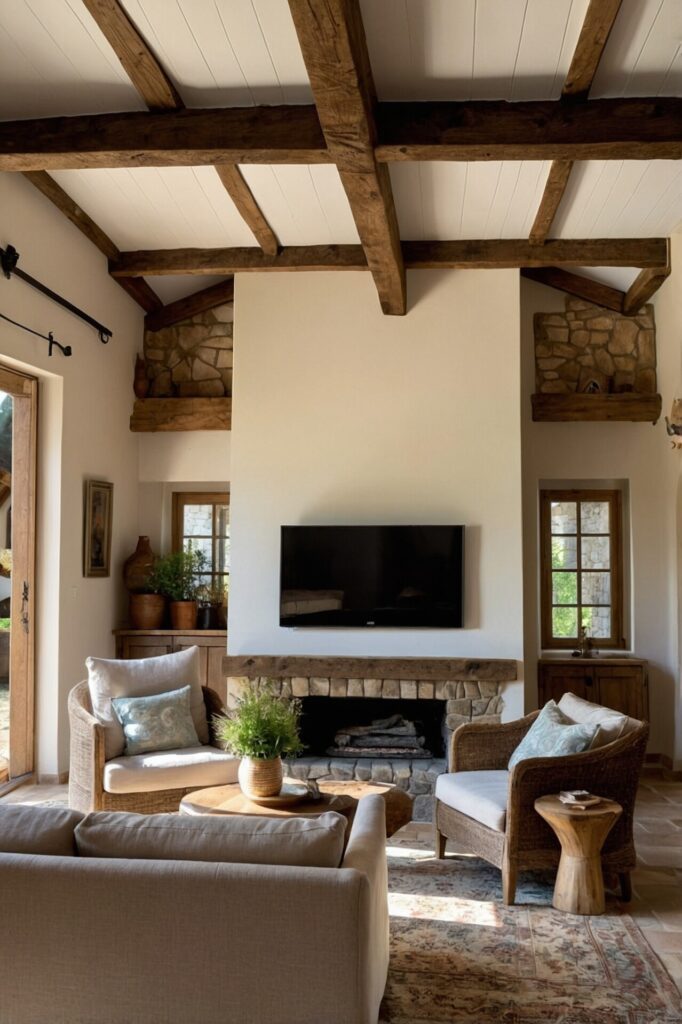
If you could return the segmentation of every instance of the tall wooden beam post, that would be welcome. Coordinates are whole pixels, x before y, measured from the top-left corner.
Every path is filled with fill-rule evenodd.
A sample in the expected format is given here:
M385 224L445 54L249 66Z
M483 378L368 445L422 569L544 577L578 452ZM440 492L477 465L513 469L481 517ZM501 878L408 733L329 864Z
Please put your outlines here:
M322 128L330 154L337 166L384 313L401 315L406 312L406 285L397 218L387 166L377 164L374 150L377 142L375 119L376 96L359 5L355 0L288 0L301 47Z
M623 0L590 0L581 31L562 92L562 101L586 100L610 33ZM552 164L538 212L530 234L530 241L541 244L548 235L567 187L573 162L554 160Z

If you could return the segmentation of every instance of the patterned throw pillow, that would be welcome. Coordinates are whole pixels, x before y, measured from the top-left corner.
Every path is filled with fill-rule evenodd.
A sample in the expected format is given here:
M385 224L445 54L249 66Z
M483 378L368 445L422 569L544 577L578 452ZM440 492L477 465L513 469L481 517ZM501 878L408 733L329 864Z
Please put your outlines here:
M143 697L126 697L112 698L111 703L123 729L126 742L124 754L128 756L154 751L183 748L200 745L190 708L191 687L187 685L179 689L160 694Z
M510 770L519 762L534 757L558 757L582 752L590 746L599 727L597 724L574 724L559 708L555 701L550 700L543 708L524 738L512 753L508 766Z

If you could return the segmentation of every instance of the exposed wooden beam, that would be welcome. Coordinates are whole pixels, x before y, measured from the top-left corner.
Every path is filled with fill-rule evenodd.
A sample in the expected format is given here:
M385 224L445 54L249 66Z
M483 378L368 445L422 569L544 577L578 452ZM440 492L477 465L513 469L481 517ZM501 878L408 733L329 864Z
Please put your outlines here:
M413 269L450 268L461 269L537 267L560 265L578 267L596 266L661 267L666 263L668 243L666 238L620 239L551 240L541 246L531 244L526 239L402 242L402 249L405 266ZM282 248L276 256L268 256L255 247L212 249L178 249L122 252L110 265L110 271L116 278L184 274L228 274L263 271L368 270L368 264L362 247L355 245L333 245L329 246L295 246Z
M377 102L359 4L344 0L288 0L309 78L318 113L329 151L337 166L384 313L402 315L406 310L406 288L398 225L388 169L377 164L374 153L376 141L375 110Z
M174 398L148 398L135 401L133 412L130 419L130 431L137 432L181 431L196 430L229 430L231 426L232 399L228 397L190 398Z
M568 104L562 101L501 102L491 101L380 103L376 109L378 138L375 154L378 162L431 160L464 161L561 159L565 160L682 159L682 97L601 99ZM142 111L0 122L0 171L17 171L149 166L199 166L219 163L294 164L332 162L314 106L282 106L172 111L158 113Z
M169 110L182 108L184 105L176 89L142 36L117 0L82 0L116 54L133 85L151 110Z
M669 263L661 267L642 270L626 293L623 308L623 312L627 315L635 315L650 299L665 281L670 274L671 269Z
M145 329L154 332L184 320L199 313L204 312L224 303L233 301L234 295L234 280L230 278L177 300L145 316ZM139 280L139 278L118 278L122 280Z
M562 96L577 99L585 99L588 95L609 36L619 11L622 0L590 0L578 41L562 92Z
M552 162L542 198L528 239L535 244L541 244L545 241L555 217L566 189L573 165L572 161L556 160Z
M217 164L215 168L224 186L234 203L238 211L258 242L264 253L272 255L277 253L279 246L279 241L264 215L243 176L237 164Z
M101 252L111 261L119 257L119 250L113 242L106 234L89 216L61 187L47 172L38 171L36 172L25 172L24 176ZM147 312L157 309L163 304L146 282L141 278L137 279L118 280L118 284Z
M221 163L329 163L330 158L315 109L311 106L260 107L169 111L163 113L142 111L52 118L0 123L0 170L70 169L159 166L200 166Z
M566 80L562 90L562 99L574 101L587 98L609 35L623 0L590 0ZM536 219L530 233L530 241L542 244L548 235L569 181L573 162L562 160L554 160L547 181Z
M489 101L381 103L377 111L379 142L375 153L379 161L445 161L637 159L679 159L682 155L682 98L597 99L586 102L544 101L515 102Z
M184 103L162 65L147 44L145 39L117 0L83 0L98 26L109 42L133 84L150 110L179 110L184 108ZM277 252L278 242L236 164L223 164L216 168L223 184L238 210L265 252Z
M574 296L590 303L622 313L626 293L615 288L589 278L554 267L549 267L521 268L521 276Z

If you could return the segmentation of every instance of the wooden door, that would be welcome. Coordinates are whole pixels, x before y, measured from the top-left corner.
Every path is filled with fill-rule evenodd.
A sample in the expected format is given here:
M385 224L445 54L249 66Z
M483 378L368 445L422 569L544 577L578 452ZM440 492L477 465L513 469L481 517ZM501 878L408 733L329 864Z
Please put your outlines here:
M35 507L38 383L36 379L0 365L0 393L10 421L5 437L6 453L11 450L10 467L2 472L3 535L0 539L6 565L11 565L10 575L11 589L8 609L9 629L9 741L7 755L0 764L0 782L18 778L33 771L34 763L34 669L35 647Z
M648 720L648 699L645 668L640 665L602 666L597 668L598 695L594 699L600 704L640 720Z
M593 674L591 668L578 665L550 665L541 663L539 667L539 700L540 706L552 699L558 703L564 693L571 692L577 696L590 701L594 700Z

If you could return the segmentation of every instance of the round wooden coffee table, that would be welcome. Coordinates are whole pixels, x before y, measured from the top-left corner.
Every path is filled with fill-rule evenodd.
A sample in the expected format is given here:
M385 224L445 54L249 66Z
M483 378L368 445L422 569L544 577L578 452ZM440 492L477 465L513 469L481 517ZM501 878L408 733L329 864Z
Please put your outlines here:
M246 798L237 783L207 788L193 792L182 798L179 808L180 813L191 815L221 814L284 817L317 816L328 811L337 811L352 821L360 797L375 793L382 796L386 805L386 831L388 837L411 820L412 800L405 792L392 785L379 783L335 780L319 781L320 800L307 800L286 808L265 807Z
M621 805L609 799L602 799L598 804L582 809L563 803L557 795L546 795L535 800L535 809L554 831L562 847L561 856L555 884L553 905L556 909L579 915L595 915L605 913L604 887L601 860L601 850L608 834L622 813Z

